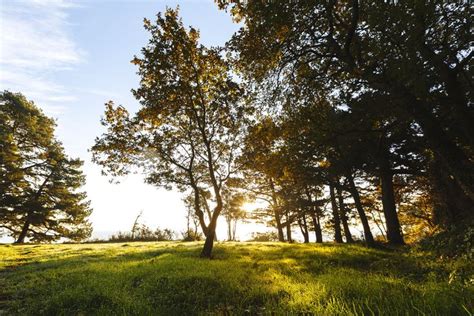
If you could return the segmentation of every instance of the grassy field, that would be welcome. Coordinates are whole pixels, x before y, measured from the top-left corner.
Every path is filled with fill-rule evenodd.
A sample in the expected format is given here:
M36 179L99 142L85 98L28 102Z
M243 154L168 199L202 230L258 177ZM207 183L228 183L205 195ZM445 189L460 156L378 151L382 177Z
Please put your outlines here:
M0 315L228 315L239 314L256 315L305 314L330 315L470 315L473 311L474 290L472 284L455 280L452 275L453 265L433 260L427 254L404 250L375 250L356 245L252 243L217 243L212 261L198 258L200 243L147 243L54 245L0 245Z

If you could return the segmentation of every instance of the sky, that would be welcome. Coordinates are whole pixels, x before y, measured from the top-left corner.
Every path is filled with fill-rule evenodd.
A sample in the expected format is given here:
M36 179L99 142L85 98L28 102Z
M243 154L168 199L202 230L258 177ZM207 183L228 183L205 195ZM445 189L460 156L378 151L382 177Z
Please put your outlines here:
M138 104L129 90L138 87L139 80L135 67L130 61L148 41L148 35L143 26L143 18L153 19L158 12L163 12L167 6L173 8L179 5L184 25L199 28L202 44L209 46L223 45L238 28L227 13L219 10L213 1L197 0L184 1L116 0L0 0L0 89L22 93L57 121L57 137L63 144L68 155L85 160L83 169L87 180L85 187L93 212L90 218L94 230L93 237L104 237L118 231L129 231L137 214L143 210L141 222L153 228L170 228L178 232L184 231L186 223L182 193L157 188L143 183L141 175L132 175L122 179L120 184L111 184L108 178L101 175L99 167L91 163L89 149L103 130L99 122L104 110L104 103L110 100L123 105L132 112L138 110ZM240 239L249 238L250 232L265 228L247 224L240 228ZM225 224L221 221L218 225L218 236L225 237Z

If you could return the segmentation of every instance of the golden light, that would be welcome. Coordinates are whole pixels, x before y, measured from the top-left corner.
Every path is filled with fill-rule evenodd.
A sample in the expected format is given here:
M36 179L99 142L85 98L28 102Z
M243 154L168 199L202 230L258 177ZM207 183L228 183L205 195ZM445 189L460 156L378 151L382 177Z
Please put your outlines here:
M262 206L258 204L260 203L252 202L246 202L241 205L242 210L243 210L247 212L251 212L260 207Z
M264 224L255 222L255 220L251 219L251 213L258 209L265 208L268 204L265 202L259 200L253 201L247 201L242 204L241 209L247 213L248 218L239 224L239 228L237 229L238 239L242 241L249 240L252 238L252 234L256 232L261 232L269 230Z

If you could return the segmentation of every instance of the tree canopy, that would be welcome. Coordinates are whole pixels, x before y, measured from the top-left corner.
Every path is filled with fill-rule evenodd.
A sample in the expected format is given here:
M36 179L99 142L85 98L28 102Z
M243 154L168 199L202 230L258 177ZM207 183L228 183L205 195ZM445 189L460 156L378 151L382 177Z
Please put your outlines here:
M299 151L292 154L308 153L305 165L314 169L317 165L316 156L327 163L326 183L341 177L341 189L350 191L361 215L362 200L354 185L353 177L362 178L380 188L387 237L390 243L403 244L402 229L398 218L397 205L403 197L397 194L404 187L427 190L432 198L432 221L446 227L472 217L474 198L473 192L472 111L472 37L470 17L473 8L467 3L352 1L344 3L333 1L264 2L260 1L217 1L220 7L229 11L233 18L244 25L230 40L228 47L234 52L236 69L266 98L270 108L277 106L282 122L294 122L286 131L296 135L287 144L295 143ZM427 178L430 185L421 187L416 183L425 183Z

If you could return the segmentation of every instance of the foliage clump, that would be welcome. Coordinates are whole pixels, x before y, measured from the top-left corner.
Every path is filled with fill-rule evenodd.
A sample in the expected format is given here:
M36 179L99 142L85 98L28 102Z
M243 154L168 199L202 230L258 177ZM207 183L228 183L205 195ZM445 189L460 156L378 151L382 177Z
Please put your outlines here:
M273 242L278 241L278 236L276 232L254 232L256 233L252 233L252 237L250 241L259 242Z

